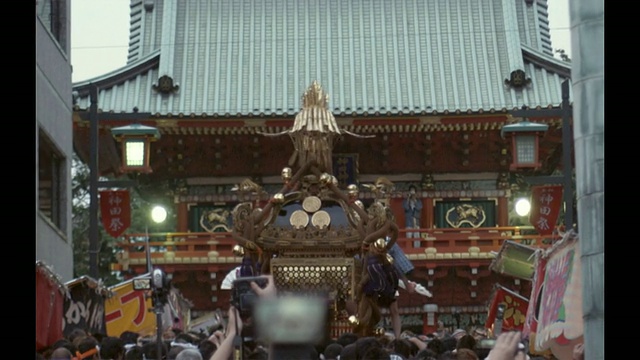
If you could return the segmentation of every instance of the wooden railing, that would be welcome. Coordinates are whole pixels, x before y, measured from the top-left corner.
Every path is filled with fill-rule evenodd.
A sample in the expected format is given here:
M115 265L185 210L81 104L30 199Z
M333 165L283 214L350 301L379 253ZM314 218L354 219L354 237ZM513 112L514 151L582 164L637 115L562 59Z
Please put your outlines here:
M509 240L537 248L546 248L561 237L545 237L535 234L530 227L483 227L485 228L444 229L417 229L401 230L397 242L410 259L423 259L478 258L492 258L500 249L504 241ZM236 243L229 232L203 233L188 232L184 233L148 233L152 263L164 264L179 263L240 263L240 258L235 256L232 249ZM125 240L117 244L119 265L115 268L146 264L146 233L132 233L124 235ZM420 238L409 238L406 233L418 233Z

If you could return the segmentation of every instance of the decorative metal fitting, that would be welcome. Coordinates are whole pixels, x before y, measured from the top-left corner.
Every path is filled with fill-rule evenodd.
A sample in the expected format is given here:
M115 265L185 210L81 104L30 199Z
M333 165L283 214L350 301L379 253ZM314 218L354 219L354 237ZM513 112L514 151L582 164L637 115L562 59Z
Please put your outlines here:
M357 185L353 184L349 184L347 187L347 193L350 197L354 197L354 198L358 196L359 192Z
M327 173L322 173L319 179L322 184L326 185L332 182L332 175L331 175Z
M278 193L273 196L272 201L273 203L280 204L284 202L284 195L282 193Z
M245 248L240 245L235 245L232 250L235 256L241 257L245 255Z
M393 265L394 261L394 259L390 254L386 253L386 258L389 263L389 264Z
M377 238L379 239L375 240L374 245L373 243L375 249L381 251L385 249L386 247L386 242L384 238Z
M281 173L281 177L286 184L292 177L292 170L290 167L286 167L284 168L283 168Z

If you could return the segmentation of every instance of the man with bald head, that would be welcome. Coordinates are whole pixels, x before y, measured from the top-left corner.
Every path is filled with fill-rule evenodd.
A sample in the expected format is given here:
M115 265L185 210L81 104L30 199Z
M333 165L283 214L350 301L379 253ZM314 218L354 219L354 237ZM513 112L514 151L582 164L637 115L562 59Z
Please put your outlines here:
M50 358L50 360L68 360L72 359L72 354L67 348L63 347L59 347L52 351Z
M203 358L199 350L196 349L186 348L181 351L177 354L176 360L203 360Z

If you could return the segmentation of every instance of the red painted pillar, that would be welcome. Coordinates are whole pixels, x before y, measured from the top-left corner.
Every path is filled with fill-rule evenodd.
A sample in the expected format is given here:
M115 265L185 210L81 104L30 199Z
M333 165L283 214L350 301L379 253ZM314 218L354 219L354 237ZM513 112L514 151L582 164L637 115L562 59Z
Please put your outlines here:
M178 202L176 206L177 214L177 231L180 232L187 232L189 231L188 226L188 206L186 202Z
M423 306L424 313L423 314L423 327L422 334L428 334L433 333L437 331L437 324L438 318L437 313L438 313L436 304L427 304Z
M426 197L422 199L423 207L422 209L421 228L432 229L434 228L434 204L433 197Z
M497 222L497 226L509 226L508 215L509 211L508 204L508 198L504 196L502 196L498 198L498 202L497 206L498 210L496 222Z
M403 198L401 197L394 197L390 199L389 203L389 207L390 207L395 218L396 224L398 224L399 228L402 229L404 228L404 219L405 217L403 208L402 204ZM399 236L404 237L402 234Z

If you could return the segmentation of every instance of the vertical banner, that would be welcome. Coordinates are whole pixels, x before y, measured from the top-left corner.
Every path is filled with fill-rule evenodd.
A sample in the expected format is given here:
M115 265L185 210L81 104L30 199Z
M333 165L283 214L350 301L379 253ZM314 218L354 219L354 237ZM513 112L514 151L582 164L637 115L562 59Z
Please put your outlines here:
M333 173L339 183L339 187L344 189L350 184L357 184L358 170L358 154L333 154L332 162L333 164Z
M103 191L100 191L100 206L102 222L106 232L113 237L119 237L128 229L131 223L131 210L129 192L128 190L107 190Z
M532 186L532 190L531 213L530 211L529 221L532 226L534 226L540 235L551 235L557 222L562 202L563 187L560 185L555 185L551 186Z
M191 308L193 305L186 299L173 287L170 292L169 302L173 316L173 328L179 329L183 331L187 331L189 329L191 317Z
M60 283L55 274L42 263L36 263L36 350L39 351L53 345L55 342L63 337L62 326L62 317L64 296L65 290L64 285Z
M525 322L527 309L529 302L526 298L511 290L497 284L494 293L494 297L490 306L489 311L485 325L486 328L491 328L496 320L496 315L498 307L501 303L505 305L502 327L502 332L513 331L522 331Z
M584 327L583 322L582 299L582 276L579 245L575 233L570 232L552 249L548 255L544 276L544 283L540 298L538 317L535 341L535 351L541 351L550 349L558 359L571 359L572 347L582 340Z
M549 351L545 352L540 352L535 350L535 341L540 307L543 302L542 293L545 275L545 270L547 261L546 257L542 256L541 252L535 254L536 258L534 264L534 274L532 280L532 288L524 327L522 333L523 338L529 339L529 352L533 354L545 355L550 353Z
M131 331L140 333L142 336L155 334L156 328L156 316L152 310L152 299L145 297L145 291L138 290L134 290L132 280L127 280L108 289L114 294L110 298L105 300L105 318L107 335L119 337L123 331Z
M93 334L102 334L106 333L106 329L104 319L105 314L104 309L104 296L97 290L89 286L86 280L82 281L73 281L66 284L70 294L70 298L67 298L64 303L63 330L64 335L68 337L75 328L80 328Z

